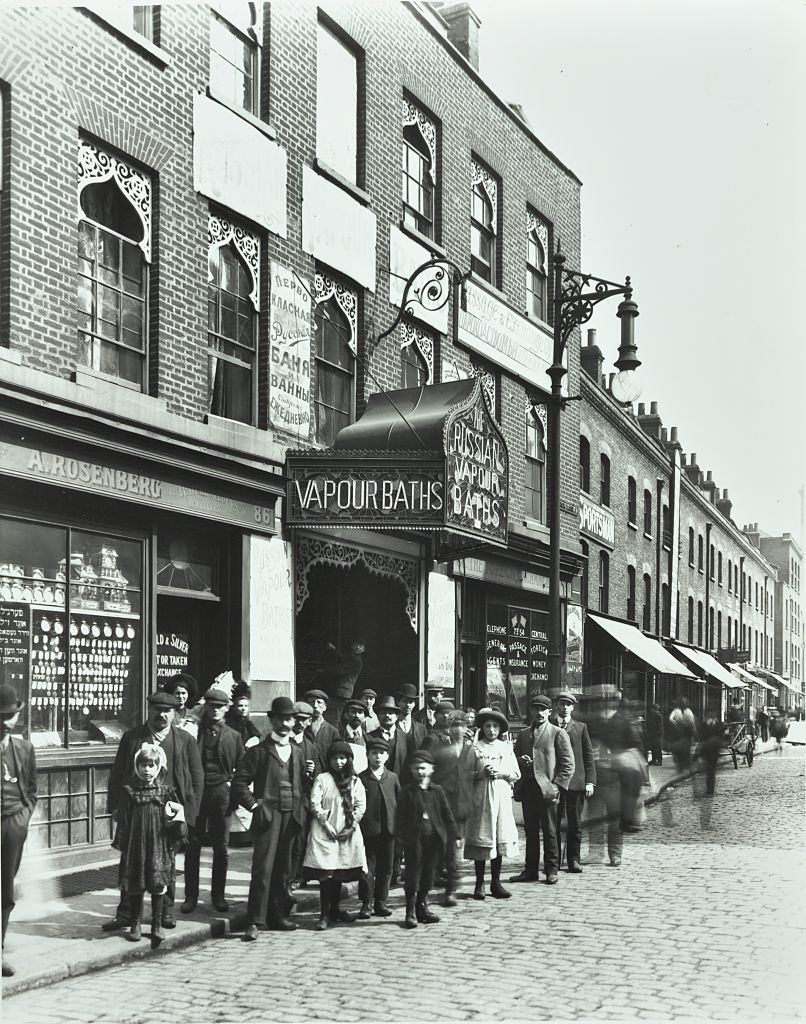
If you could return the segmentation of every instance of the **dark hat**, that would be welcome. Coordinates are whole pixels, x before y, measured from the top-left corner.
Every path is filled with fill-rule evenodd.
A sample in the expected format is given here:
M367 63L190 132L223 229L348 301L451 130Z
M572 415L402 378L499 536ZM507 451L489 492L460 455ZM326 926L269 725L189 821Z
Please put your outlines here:
M389 743L381 737L371 737L366 740L366 748L368 752L374 749L381 750L388 753L389 749Z
M433 754L428 750L422 749L416 749L410 756L410 760L412 764L418 761L434 765L435 761Z
M287 717L293 716L295 707L294 703L286 696L276 696L273 700L270 708L268 712L269 715L277 715Z
M293 706L295 716L299 717L302 716L313 716L313 708L307 702L301 701L296 701Z
M551 698L544 694L535 694L529 700L530 707L539 706L551 709L552 705L552 701Z
M426 681L423 688L427 691L444 691L445 685L442 683L434 681L435 682L430 682Z
M15 714L24 707L24 703L18 699L17 694L13 687L7 684L2 684L0 687L0 715L10 716Z
M345 754L351 761L353 758L353 750L347 742L341 739L339 739L329 745L326 756L328 761L336 754Z
M577 703L577 698L568 691L563 691L555 696L554 700L558 701L562 700L574 705Z
M380 702L376 704L374 709L376 713L386 710L397 712L397 705L393 696L388 695L381 698Z
M417 688L411 684L403 684L396 693L395 696L399 698L404 698L413 700L417 700L419 696Z
M481 729L485 720L492 720L497 722L501 727L502 732L508 731L508 721L502 712L492 708L486 707L478 710L476 721L476 725Z
M227 705L230 703L230 699L224 690L214 687L209 689L203 696L205 703L213 705Z
M174 695L163 690L158 690L148 696L147 700L148 704L170 709L174 709L179 707L179 700Z
M164 684L164 689L170 693L174 693L176 688L180 686L186 689L189 695L189 701L194 701L198 692L198 685L194 677L188 673L180 672L170 677Z
M310 703L317 699L321 699L327 702L329 701L328 695L323 691L319 689L311 689L304 694L306 700Z
M377 700L378 696L377 692L371 688L362 688L359 692L359 697L364 696L370 696Z
M237 680L233 686L231 698L234 703L241 699L251 700L252 695L251 688L244 680Z
M349 700L345 703L344 710L346 711L352 707L359 709L366 714L367 710L367 707L365 703L358 699L354 698Z
M437 703L434 709L435 712L449 712L455 710L455 706L451 701L447 700L442 700Z

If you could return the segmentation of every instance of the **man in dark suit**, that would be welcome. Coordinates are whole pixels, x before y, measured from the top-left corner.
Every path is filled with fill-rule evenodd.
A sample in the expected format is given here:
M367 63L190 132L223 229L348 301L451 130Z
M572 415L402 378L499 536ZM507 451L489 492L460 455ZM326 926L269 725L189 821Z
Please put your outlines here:
M388 895L393 866L396 807L400 786L397 776L386 768L389 751L386 741L378 737L371 737L367 743L368 767L358 775L366 791L366 810L360 824L364 841L367 863L367 874L359 883L359 895L362 905L358 917L362 919L369 919L372 904L375 916L390 917L392 912L387 906Z
M423 749L431 750L435 755L438 750L451 745L450 723L455 710L454 704L450 701L440 700L434 709L435 719L433 727L427 734L423 742Z
M28 832L29 823L37 801L37 781L35 752L32 744L23 738L11 735L18 722L24 702L18 700L16 692L11 685L3 684L0 688L0 751L2 755L2 809L0 843L0 863L2 906L2 937L3 947L10 915L15 905L15 882ZM14 975L13 967L2 959L2 977Z
M425 703L424 707L415 712L413 716L414 720L425 726L429 732L435 728L437 723L437 705L443 700L444 694L444 687L441 683L433 682L425 682Z
M305 792L306 764L301 747L290 739L295 719L294 705L288 697L275 697L269 711L271 731L260 743L247 751L236 770L232 786L233 802L252 812L253 859L247 909L247 925L242 941L255 941L258 936L258 926L265 922L271 930L292 931L298 926L288 918L290 878L295 837L305 824Z
M344 739L350 746L353 753L353 767L355 774L359 775L367 766L366 735L363 728L363 723L366 716L366 706L358 699L352 698L346 701L344 708L343 719L340 729L340 738Z
M314 778L322 771L323 761L316 743L305 733L313 717L313 708L306 701L294 702L294 724L292 728L291 741L299 746L302 752L305 766L305 779L303 785L305 820L303 828L299 831L295 840L292 860L291 889L302 883L302 865L308 833L310 814L310 795ZM297 901L292 897L292 903Z
M521 779L515 784L515 798L522 800L526 846L525 865L523 871L509 880L513 882L531 882L539 879L540 839L542 831L544 863L547 884L556 884L558 880L557 807L561 789L568 789L574 770L574 758L569 738L564 731L549 722L552 704L548 696L540 694L531 697L530 708L534 717L531 727L520 732L515 741L514 750L521 769Z
M340 738L338 729L324 718L328 705L329 698L325 692L319 689L311 689L305 693L304 701L312 707L313 713L310 722L305 730L305 735L316 743L322 765L326 763L326 757L329 746Z
M204 774L204 785L199 811L194 825L189 828L188 844L185 856L185 898L181 908L182 914L190 914L198 904L201 847L205 833L209 834L212 847L211 901L215 910L221 914L229 909L225 894L228 865L228 845L232 810L230 788L235 769L245 751L241 735L223 721L230 701L225 691L213 687L204 694L204 704L197 741Z
M180 702L175 696L164 691L157 691L148 697L148 715L146 723L125 732L118 747L108 781L107 808L115 821L123 789L133 772L134 758L143 743L157 743L164 749L167 761L165 784L173 788L183 806L188 829L195 824L204 785L204 775L197 741L192 734L175 726L173 722L174 711ZM102 927L106 932L128 927L131 923L128 896L121 883L121 900L114 919L105 923ZM168 888L163 901L162 924L165 928L175 928L174 908L175 887L172 883Z
M596 783L596 770L592 743L585 724L571 719L571 711L577 700L570 692L562 692L555 699L556 712L554 722L557 727L565 731L570 740L574 758L574 772L567 790L561 788L557 817L558 853L561 863L561 829L563 818L567 819L566 834L566 860L569 873L581 873L580 855L581 847L581 817L585 799L592 796Z

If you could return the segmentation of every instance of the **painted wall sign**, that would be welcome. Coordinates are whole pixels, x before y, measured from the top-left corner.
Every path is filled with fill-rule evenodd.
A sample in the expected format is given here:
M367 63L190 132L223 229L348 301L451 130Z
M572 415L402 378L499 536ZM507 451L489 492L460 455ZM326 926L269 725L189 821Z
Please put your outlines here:
M275 260L270 260L270 297L269 340L270 344L269 419L273 426L302 440L307 440L310 434L311 340L311 295L291 270Z
M375 292L376 262L376 215L340 188L306 165L303 169L302 249L334 269L343 273L362 286Z
M16 476L101 495L225 522L259 532L276 532L274 504L253 503L131 471L111 463L96 463L41 448L36 448L0 439L0 471Z
M190 646L188 633L157 633L157 680L167 679L179 673L188 671Z
M478 558L468 557L453 563L452 571L455 576L463 576L493 583L504 586L527 590L534 592L548 594L549 588L548 576L530 570L516 564L488 558Z
M295 666L293 645L294 623L293 585L291 545L277 537L271 538L252 536L249 540L249 664L250 680L278 681L286 684L285 693L293 692Z
M583 494L580 494L580 531L612 548L615 543L615 517L612 511L593 502Z
M447 507L446 521L449 527L488 536L505 543L507 534L508 478L508 454L504 443L482 401L461 412L449 421L446 443L447 455Z

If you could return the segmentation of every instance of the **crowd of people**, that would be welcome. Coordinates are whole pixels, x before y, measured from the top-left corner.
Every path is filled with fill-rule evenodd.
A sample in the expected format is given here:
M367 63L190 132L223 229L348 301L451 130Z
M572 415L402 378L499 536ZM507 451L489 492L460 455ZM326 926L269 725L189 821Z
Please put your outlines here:
M508 720L499 709L456 708L439 685L426 684L426 704L418 710L418 688L408 684L382 698L370 687L333 704L325 691L311 688L300 702L276 696L268 710L269 733L264 737L250 718L250 688L242 680L209 688L198 703L195 679L181 672L148 697L147 720L122 736L109 777L108 808L114 823L113 847L120 852L119 905L104 931L124 931L131 942L141 940L145 894L150 897L152 949L175 927L176 853L184 849L184 898L179 912L192 915L199 902L201 847L212 846L211 904L218 914L230 910L226 895L230 833L235 815L246 825L254 848L243 941L255 941L262 929L293 931L298 925L290 918L301 884L318 882L320 902L317 930L356 920L391 916L389 890L403 884L406 928L440 921L428 903L436 886L443 889L443 906L456 906L462 859L475 865L474 899L508 899L512 894L502 883L502 861L520 853L512 800L522 803L525 838L524 866L509 883L539 882L541 861L546 885L556 885L564 861L569 874L581 874L582 813L588 802L590 859L621 865L624 835L640 829L641 789L649 783L648 764L661 764L664 748L671 751L679 770L689 768L693 743L706 763L706 786L711 794L725 723L698 722L683 698L667 717L655 703L642 721L628 702L586 701L585 714L574 714L577 698L569 692L530 697L530 724L510 740ZM2 938L14 905L14 883L36 798L36 764L32 743L12 735L23 706L11 686L0 686L0 717L2 756ZM358 881L357 914L342 907L343 882Z

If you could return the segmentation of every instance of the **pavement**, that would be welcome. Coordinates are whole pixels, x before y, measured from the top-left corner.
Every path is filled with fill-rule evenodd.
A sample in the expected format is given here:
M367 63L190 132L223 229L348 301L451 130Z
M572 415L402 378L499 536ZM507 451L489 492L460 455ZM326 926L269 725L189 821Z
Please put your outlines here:
M148 937L150 930L148 900L144 909L144 938L138 943L130 943L123 932L104 933L100 926L114 915L119 895L114 885L114 859L105 860L105 885L64 897L64 881L37 875L34 857L27 866L25 858L18 880L17 902L7 934L4 956L16 971L14 977L2 979L2 993L5 998L24 991L134 960L163 955L175 949L201 943L229 933L231 920L236 926L243 914L248 893L252 848L233 848L230 852L227 892L231 912L225 917L213 911L209 901L211 852L203 849L201 872L201 901L193 915L185 916L178 912L183 890L181 882L183 857L177 859L178 882L177 927L169 932L158 953L151 952ZM685 782L675 770L671 757L665 755L663 767L650 767L651 787L645 804L649 806ZM299 901L296 912L302 914L318 908L318 887L297 890ZM776 746L771 739L767 744L757 743L757 754L769 753Z

